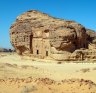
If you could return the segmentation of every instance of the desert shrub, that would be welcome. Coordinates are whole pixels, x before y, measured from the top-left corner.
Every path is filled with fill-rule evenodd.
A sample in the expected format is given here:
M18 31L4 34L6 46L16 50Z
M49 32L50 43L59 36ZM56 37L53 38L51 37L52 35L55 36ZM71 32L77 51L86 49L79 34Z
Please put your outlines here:
M84 73L91 71L90 70L89 68L85 68L80 70Z
M21 93L28 93L28 88L25 86L24 86L21 91Z
M33 86L24 86L21 91L21 93L29 93L37 90L37 88L36 87L32 85Z
M57 64L62 64L62 62L57 62Z

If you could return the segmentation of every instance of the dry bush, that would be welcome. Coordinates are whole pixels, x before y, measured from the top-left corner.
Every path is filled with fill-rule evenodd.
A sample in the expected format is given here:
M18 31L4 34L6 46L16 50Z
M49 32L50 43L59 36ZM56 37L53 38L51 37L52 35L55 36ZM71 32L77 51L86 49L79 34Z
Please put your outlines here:
M62 62L57 62L57 64L62 64Z
M90 69L89 68L86 68L79 70L83 72L83 73L90 72Z
M21 93L28 93L33 92L37 90L36 86L32 86L34 85L30 86L24 86L21 91Z

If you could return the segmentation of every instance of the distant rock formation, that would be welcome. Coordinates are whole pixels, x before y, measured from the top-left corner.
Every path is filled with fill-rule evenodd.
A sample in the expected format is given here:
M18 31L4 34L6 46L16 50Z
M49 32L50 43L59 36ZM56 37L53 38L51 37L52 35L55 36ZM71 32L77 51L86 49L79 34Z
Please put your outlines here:
M64 20L60 19L54 18L46 14L33 10L31 10L17 17L16 21L12 25L10 28L10 34L11 42L13 46L16 50L18 54L23 55L32 55L32 57L43 58L49 57L54 59L57 60L77 60L96 59L96 42L95 44L96 38L96 32L93 31L85 28L85 27L80 24L73 21ZM94 48L94 52L93 54L93 50ZM89 57L90 56L92 57Z
M13 52L13 50L12 49L0 48L0 52Z

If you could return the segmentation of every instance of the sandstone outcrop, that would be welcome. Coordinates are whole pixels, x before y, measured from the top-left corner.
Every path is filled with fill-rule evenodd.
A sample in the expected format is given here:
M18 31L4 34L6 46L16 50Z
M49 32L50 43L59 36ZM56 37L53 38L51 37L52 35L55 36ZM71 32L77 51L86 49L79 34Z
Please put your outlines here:
M31 53L32 57L44 58L49 57L58 60L85 60L86 58L87 57L81 58L82 57L78 54L77 50L81 51L82 48L86 49L83 51L84 52L85 50L88 51L90 50L87 50L91 48L90 52L93 49L96 49L96 43L94 43L96 40L95 41L96 33L91 30L87 29L83 26L80 24L73 21L63 20L55 18L52 17L46 14L34 10L30 11L29 11L17 17L16 21L12 25L10 28L10 34L11 42L13 46L16 50L18 54L26 55ZM76 55L80 56L79 57L78 59ZM84 53L84 57L85 55L87 53ZM93 52L93 51L91 52L95 55ZM96 57L96 56L94 57L95 59Z

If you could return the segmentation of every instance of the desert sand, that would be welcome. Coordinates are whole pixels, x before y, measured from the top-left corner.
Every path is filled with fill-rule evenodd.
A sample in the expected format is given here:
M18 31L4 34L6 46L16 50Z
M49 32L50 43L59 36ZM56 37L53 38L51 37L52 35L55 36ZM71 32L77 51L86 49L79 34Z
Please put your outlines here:
M78 63L80 62L76 63L69 62L71 63L62 62L47 60L33 59L29 60L28 58L26 59L23 58L25 57L21 57L15 53L0 53L0 93L96 93L96 63Z

